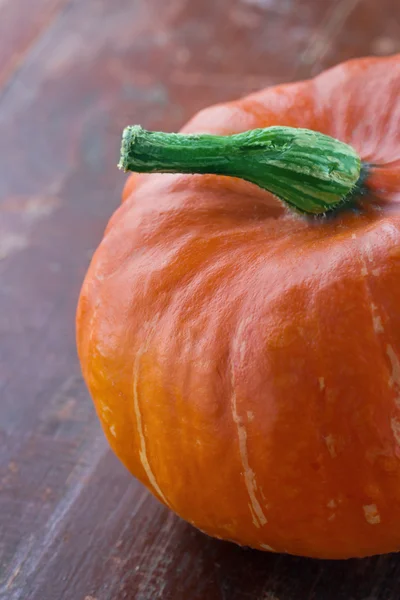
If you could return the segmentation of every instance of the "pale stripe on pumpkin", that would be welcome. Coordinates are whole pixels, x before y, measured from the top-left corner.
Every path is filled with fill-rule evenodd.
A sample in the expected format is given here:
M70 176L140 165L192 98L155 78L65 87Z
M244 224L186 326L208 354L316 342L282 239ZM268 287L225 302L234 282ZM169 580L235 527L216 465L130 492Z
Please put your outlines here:
M231 401L232 417L237 429L239 444L239 449L241 461L243 468L244 479L250 501L249 507L253 518L253 523L258 528L268 522L256 494L257 484L255 474L251 468L249 462L247 444L247 432L242 419L238 414L236 389L236 379L233 364L231 364L231 384L232 392ZM238 333L236 337L236 344L240 336L241 331L243 328L244 322L241 322ZM243 352L243 345L242 343L240 354Z
M149 463L146 446L146 442L144 434L143 421L140 409L138 385L140 370L140 361L147 348L147 342L146 345L140 349L136 355L134 363L133 392L134 408L140 445L139 455L141 462L150 484L154 491L163 501L163 502L169 506L169 504L160 488L158 483Z

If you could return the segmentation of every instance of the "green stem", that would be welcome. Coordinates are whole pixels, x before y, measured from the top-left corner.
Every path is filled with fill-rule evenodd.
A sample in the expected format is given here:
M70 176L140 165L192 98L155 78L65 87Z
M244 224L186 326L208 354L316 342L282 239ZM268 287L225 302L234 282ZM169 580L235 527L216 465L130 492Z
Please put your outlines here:
M219 136L203 134L180 134L144 131L140 126L131 126L124 129L119 167L123 170L144 173L208 173L242 178L269 191L292 207L304 213L321 214L336 208L351 198L361 178L362 166L360 158L353 148L331 137L310 130L285 127L274 127L253 130L230 136Z

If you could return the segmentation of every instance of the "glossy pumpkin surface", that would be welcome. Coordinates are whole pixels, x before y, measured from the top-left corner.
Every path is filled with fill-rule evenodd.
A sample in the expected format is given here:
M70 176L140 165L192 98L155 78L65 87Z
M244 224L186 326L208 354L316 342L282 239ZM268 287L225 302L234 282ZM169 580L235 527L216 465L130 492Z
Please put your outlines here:
M112 217L85 279L78 306L77 339L82 370L110 445L124 464L163 503L207 534L256 548L323 558L344 558L400 550L400 56L354 60L323 73L313 80L270 88L240 100L202 110L182 131L230 134L273 125L308 128L330 135L351 145L369 167L362 197L328 217L310 218L295 214L269 193L240 179L211 175L132 175L126 185L123 204Z

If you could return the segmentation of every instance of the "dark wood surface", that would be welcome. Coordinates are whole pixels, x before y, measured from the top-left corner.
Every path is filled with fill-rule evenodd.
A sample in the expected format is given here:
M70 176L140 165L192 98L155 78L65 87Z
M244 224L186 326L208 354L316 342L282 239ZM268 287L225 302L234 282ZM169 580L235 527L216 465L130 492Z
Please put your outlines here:
M107 220L117 205L124 179L116 168L121 127L135 121L149 128L178 129L195 111L209 104L234 98L269 84L306 77L349 57L400 52L400 6L398 0L0 0L0 521L0 598L10 600L248 600L394 600L400 598L400 556L392 555L360 561L324 562L254 552L207 538L160 506L122 467L108 449L82 380L75 352L74 314L78 293L90 256L100 239Z

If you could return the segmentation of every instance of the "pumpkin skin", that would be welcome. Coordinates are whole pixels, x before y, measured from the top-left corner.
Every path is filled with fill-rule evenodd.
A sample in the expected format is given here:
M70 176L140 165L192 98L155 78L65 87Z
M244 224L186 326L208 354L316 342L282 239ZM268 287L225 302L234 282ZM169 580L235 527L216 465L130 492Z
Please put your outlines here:
M111 448L130 471L166 506L207 534L254 548L320 558L358 557L400 550L400 56L347 61L312 80L270 88L240 100L202 110L182 131L228 134L274 125L309 128L333 136L353 146L371 167L357 209L346 207L326 218L309 218L295 214L265 190L239 179L210 175L132 175L125 186L124 201L110 221L92 261L82 289L77 314L77 345L83 373Z

